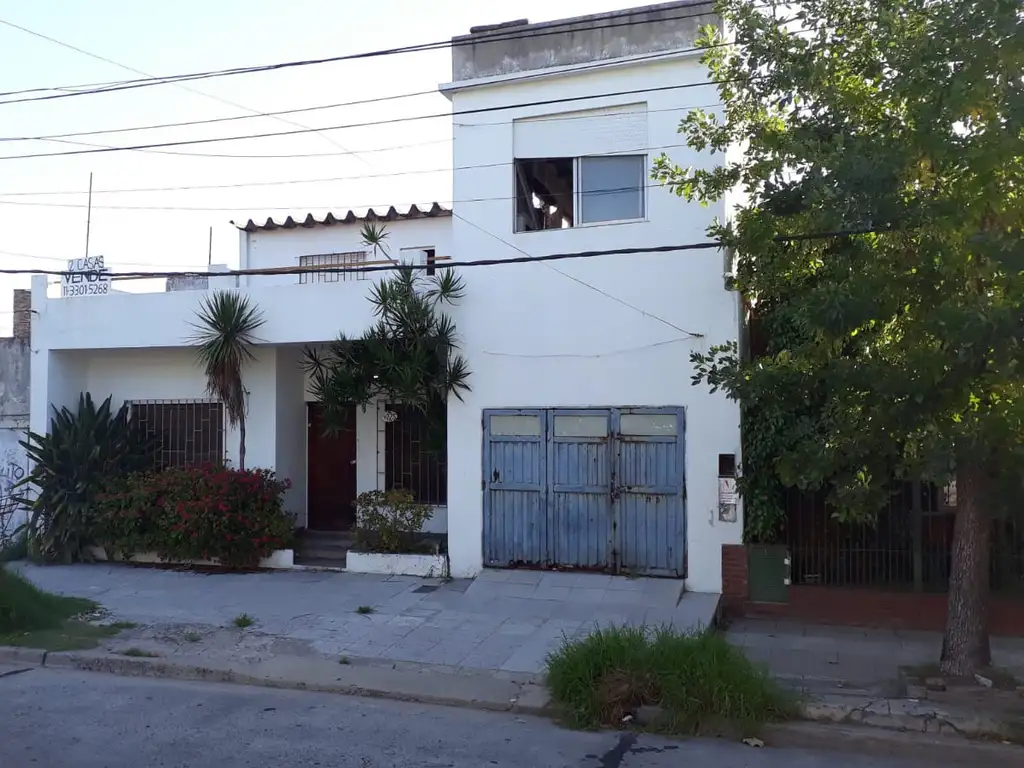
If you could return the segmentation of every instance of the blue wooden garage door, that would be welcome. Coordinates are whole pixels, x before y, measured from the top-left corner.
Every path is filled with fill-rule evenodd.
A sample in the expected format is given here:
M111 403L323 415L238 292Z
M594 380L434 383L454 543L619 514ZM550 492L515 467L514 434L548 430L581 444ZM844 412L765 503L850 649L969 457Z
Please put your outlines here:
M484 411L484 526L483 539L485 564L492 566L521 565L574 567L651 575L685 576L685 545L684 416L682 408L603 408L595 409L509 409Z

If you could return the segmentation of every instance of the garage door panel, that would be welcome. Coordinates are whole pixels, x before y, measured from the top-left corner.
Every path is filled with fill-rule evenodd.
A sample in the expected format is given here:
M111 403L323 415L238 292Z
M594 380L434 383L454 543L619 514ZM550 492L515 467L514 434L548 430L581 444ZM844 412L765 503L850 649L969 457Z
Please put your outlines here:
M489 565L506 565L518 563L544 564L550 561L549 526L542 520L546 511L547 467L544 438L545 413L540 410L507 410L484 413L484 561Z
M599 569L606 568L611 560L609 548L611 524L607 494L572 493L553 492L550 498L550 507L553 513L552 527L554 550L554 563L578 568Z
M485 562L490 565L524 564L619 570L641 574L685 576L684 420L682 408L608 409L512 409L484 412L484 540Z

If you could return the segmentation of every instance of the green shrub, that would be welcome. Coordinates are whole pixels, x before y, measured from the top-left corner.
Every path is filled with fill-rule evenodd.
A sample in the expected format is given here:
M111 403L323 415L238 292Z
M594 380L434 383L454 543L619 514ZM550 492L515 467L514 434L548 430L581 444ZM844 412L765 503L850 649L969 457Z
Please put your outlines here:
M183 561L215 559L227 567L252 567L274 551L290 546L295 520L283 507L283 494L290 486L289 480L278 480L272 471L262 469L242 470L204 465L199 467L170 468L160 472L139 473L111 480L97 499L97 526L95 536L109 550L126 556L143 551L154 551L165 560Z
M31 472L15 486L18 501L30 510L28 530L33 548L46 560L69 561L90 558L87 547L94 542L89 538L93 525L93 502L102 485L111 477L152 466L155 444L129 422L127 403L113 414L110 396L97 407L89 393L82 393L75 413L65 407L54 411L47 434L27 433L27 440L21 442L33 466Z
M794 699L761 668L752 664L740 650L730 645L721 635L710 631L686 634L667 629L620 627L597 630L581 640L565 640L560 648L547 657L547 682L553 699L570 725L583 728L622 727L625 718L642 706L660 707L662 716L653 727L667 732L692 734L738 727L750 729L764 722L785 719L794 713Z
M417 551L418 535L434 510L429 506L415 502L410 491L397 489L386 491L371 491L360 494L355 501L356 517L355 539L357 547L364 551L384 553L408 553Z

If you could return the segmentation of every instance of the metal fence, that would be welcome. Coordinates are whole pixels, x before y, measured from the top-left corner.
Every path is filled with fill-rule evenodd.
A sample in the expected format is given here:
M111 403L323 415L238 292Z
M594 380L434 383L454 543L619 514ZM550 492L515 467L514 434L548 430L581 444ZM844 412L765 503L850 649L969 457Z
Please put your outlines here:
M385 409L395 416L385 418L385 485L387 489L400 488L409 490L419 503L441 506L447 504L447 482L446 447L442 435L431 439L424 414L417 408L389 403Z
M835 518L822 493L809 494L791 488L787 496L787 524L782 538L792 556L792 584L916 590L921 591L944 591L948 587L955 516L955 501L947 498L942 489L923 483L904 483L895 489L889 505L872 524L841 523ZM1015 521L999 519L993 522L991 583L994 590L1010 592L1024 591L1024 527Z
M325 267L333 267L352 268L366 266L367 258L366 252L362 251L307 255L299 257L299 267L314 267L308 272L300 272L297 279L300 284L313 283L332 283L367 279L367 272L340 272L323 269Z
M130 402L131 419L145 430L148 436L155 438L158 444L154 465L157 470L172 467L193 466L205 463L221 464L224 459L224 415L222 403L198 400L143 400Z

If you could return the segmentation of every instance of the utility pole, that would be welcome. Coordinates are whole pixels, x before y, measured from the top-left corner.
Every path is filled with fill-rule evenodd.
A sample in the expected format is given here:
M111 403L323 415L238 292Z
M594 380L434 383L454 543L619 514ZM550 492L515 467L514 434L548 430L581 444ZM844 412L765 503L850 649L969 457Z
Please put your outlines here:
M87 215L85 241L85 257L87 258L89 254L89 247L91 224L91 211L93 182L93 173L90 172L89 177L88 194Z
M213 233L213 229L212 224L209 228L208 249L208 267L212 265L212 247Z

